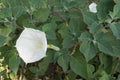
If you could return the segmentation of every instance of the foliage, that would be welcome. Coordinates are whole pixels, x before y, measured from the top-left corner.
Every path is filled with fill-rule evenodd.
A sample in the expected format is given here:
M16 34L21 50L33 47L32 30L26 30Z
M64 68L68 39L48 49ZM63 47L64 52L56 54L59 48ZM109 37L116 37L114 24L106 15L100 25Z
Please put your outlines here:
M40 79L45 80L75 80L79 79L84 80L120 80L120 0L0 0L0 80L36 80ZM47 51L47 56L41 60L37 62L25 65L25 63L21 60L15 47L14 47L17 39L24 28L24 27L28 27L33 28L44 31L46 33L48 44L54 45L54 48L60 48L60 50L52 49L49 48ZM97 8L98 12L96 13L91 13L88 8L89 4L94 1L98 4Z

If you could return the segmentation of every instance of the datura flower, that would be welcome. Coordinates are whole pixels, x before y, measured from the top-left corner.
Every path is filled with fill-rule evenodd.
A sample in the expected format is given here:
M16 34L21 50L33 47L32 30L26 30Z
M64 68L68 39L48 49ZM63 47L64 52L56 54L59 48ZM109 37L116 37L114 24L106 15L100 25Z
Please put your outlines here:
M89 11L93 13L97 13L97 7L96 9L97 5L97 4L93 2L93 4L92 2L89 6Z
M47 42L45 33L41 31L30 28L25 28L19 37L16 42L16 46L15 46L19 54L19 55L26 64L28 63L32 63L40 60L44 57L46 56L47 46Z

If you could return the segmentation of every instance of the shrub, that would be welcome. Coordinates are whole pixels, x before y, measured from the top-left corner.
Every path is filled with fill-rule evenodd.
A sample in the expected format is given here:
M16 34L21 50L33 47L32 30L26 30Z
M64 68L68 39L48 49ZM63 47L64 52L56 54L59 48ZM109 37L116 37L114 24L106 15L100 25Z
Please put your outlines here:
M0 80L78 80L76 79L83 80L120 80L120 0L0 0ZM21 58L19 57L18 52L15 47L16 41L24 29L24 27L31 28L45 32L47 38L48 48L46 54L47 56L43 58L43 59L33 63L25 64ZM93 12L89 10L89 5L94 2L97 6L96 7L97 11Z

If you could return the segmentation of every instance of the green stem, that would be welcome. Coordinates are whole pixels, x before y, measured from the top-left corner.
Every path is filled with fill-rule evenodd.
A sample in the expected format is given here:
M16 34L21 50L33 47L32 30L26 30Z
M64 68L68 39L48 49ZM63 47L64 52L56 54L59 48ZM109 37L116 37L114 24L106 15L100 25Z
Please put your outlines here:
M112 71L112 74L114 74L118 68L120 63L120 56L117 61L115 66L114 67Z

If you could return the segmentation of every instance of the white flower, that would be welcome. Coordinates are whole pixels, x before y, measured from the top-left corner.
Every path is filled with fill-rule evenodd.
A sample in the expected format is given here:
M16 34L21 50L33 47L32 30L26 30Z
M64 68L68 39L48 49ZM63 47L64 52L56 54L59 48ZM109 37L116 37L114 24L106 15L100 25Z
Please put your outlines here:
M18 39L17 39L16 44L15 48L16 47L20 57L21 57L26 64L28 63L32 63L42 59L42 58L46 56L47 44L46 36L44 32L30 28L25 28Z
M89 11L95 13L97 13L97 7L96 9L97 5L96 3L91 3L89 6Z

